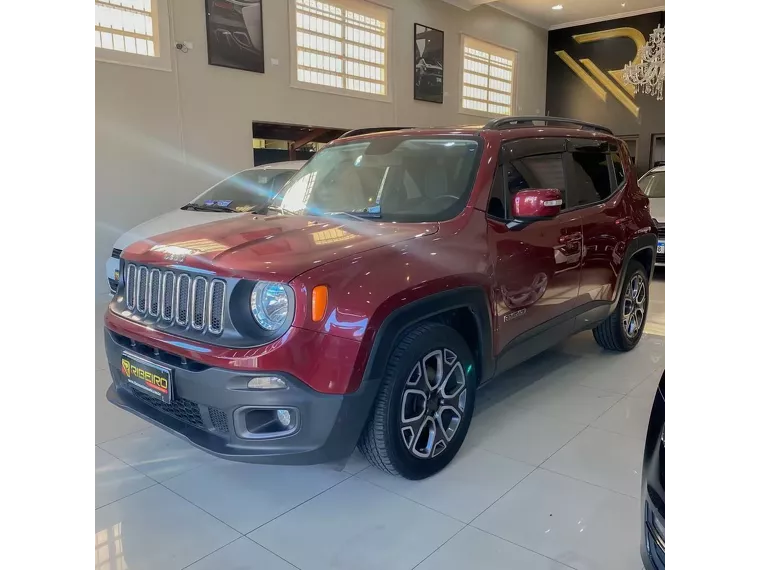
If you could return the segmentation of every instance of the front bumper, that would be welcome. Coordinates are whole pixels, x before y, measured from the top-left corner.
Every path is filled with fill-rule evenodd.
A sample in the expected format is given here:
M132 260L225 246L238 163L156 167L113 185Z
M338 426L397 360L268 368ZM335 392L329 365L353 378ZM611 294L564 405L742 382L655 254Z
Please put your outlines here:
M200 363L182 363L170 356L151 358L157 364L173 370L173 402L164 403L133 388L124 380L120 369L121 355L126 350L134 352L122 337L105 328L105 348L113 382L106 395L110 402L160 427L202 449L221 458L252 463L307 464L338 462L349 456L355 447L371 408L377 389L376 385L364 384L354 393L343 395L318 393L291 375L275 371L248 372L206 366ZM243 411L249 407L263 409L297 409L295 430L287 435L253 438L246 432ZM246 389L247 381L258 372L276 374L287 380L288 389L257 391ZM151 359L143 352L142 357Z

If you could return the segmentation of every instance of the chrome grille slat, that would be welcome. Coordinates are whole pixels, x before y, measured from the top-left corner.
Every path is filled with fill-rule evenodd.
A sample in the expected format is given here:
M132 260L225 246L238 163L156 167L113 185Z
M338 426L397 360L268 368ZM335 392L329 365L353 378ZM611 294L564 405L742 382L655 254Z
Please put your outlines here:
M175 284L176 279L174 273L170 271L166 271L163 275L162 279L161 298L162 311L161 316L163 320L171 322L174 317L174 306Z
M137 270L135 264L131 264L127 267L125 279L125 299L128 310L133 310L135 307L135 294Z
M188 324L188 319L190 295L190 277L186 274L181 274L177 280L176 313L176 323L183 326Z
M217 334L221 333L223 328L223 312L226 288L226 282L216 279L211 282L209 294L210 301L209 302L208 330L210 333Z
M148 276L148 271L147 267L142 266L138 269L137 286L137 311L140 313L145 313L147 308L147 296L146 296Z
M192 320L191 324L193 329L202 330L205 325L206 303L208 282L206 278L202 277L197 277L193 280L192 293L191 312L192 316Z
M222 279L212 279L202 276L193 276L187 273L176 273L170 270L128 263L125 269L124 285L125 289L125 304L128 310L160 322L181 327L190 327L196 331L203 331L217 335L224 331L224 308L226 301L226 282Z
M161 272L157 269L152 269L150 272L148 291L148 313L152 316L158 316L159 312L160 289L161 277Z

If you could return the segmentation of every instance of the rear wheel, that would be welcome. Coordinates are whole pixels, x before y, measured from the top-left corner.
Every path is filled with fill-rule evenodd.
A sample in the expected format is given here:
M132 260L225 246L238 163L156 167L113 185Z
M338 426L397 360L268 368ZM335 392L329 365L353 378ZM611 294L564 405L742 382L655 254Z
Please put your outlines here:
M626 280L623 286L623 294L614 312L607 317L603 322L593 329L593 334L596 341L600 346L608 350L619 351L629 351L637 345L643 333L648 309L648 302L649 280L644 268L638 261L632 260L629 264Z
M454 329L439 323L424 323L407 332L392 353L371 415L360 439L359 448L371 464L384 471L410 479L421 479L431 476L445 467L457 453L467 433L472 416L476 381L473 358L467 344Z

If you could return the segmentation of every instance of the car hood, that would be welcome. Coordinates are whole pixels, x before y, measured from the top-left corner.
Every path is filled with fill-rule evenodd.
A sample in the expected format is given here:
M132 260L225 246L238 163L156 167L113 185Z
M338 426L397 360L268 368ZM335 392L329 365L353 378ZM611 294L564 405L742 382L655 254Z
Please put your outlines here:
M151 219L131 229L122 235L114 244L114 248L122 250L126 249L129 245L152 236L172 231L221 220L241 216L250 216L250 214L244 214L220 212L203 212L177 209Z
M258 216L250 215L163 234L134 244L122 254L128 260L160 266L171 266L206 271L220 276L253 279L289 280L312 268L350 256L357 256L368 250L434 234L438 231L438 223L388 223L366 220L349 220L312 216Z

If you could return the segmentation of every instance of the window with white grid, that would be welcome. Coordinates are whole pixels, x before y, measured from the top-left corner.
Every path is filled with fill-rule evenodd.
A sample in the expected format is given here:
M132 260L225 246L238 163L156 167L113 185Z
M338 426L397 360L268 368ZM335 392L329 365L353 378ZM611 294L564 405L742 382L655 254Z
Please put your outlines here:
M294 78L297 84L306 84L335 92L384 99L388 99L388 41L389 11L376 5L356 0L342 0L331 2L323 2L316 0L293 0L295 17L294 66Z
M156 43L157 35L154 30L155 6L153 0L95 0L96 15L95 22L95 47L154 57L158 55L158 51Z
M168 33L166 38L161 37L166 30L160 30L162 17L167 18L163 13L166 7L166 0L95 0L95 45L97 58L108 61L140 64L141 60L147 66L162 66L161 61L167 62L169 58L167 46Z
M505 116L512 115L515 80L514 74L517 55L514 51L463 35L463 50L461 111L465 113Z

